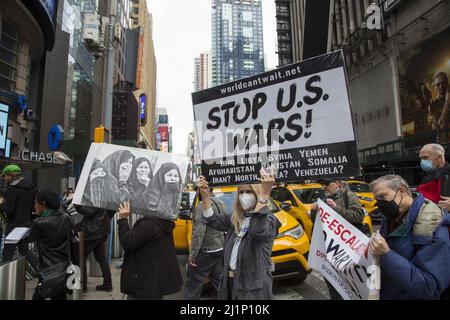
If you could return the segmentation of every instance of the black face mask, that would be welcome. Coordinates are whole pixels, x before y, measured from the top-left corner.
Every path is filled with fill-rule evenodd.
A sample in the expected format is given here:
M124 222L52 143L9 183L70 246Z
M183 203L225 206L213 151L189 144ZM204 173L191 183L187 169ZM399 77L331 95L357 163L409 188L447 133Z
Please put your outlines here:
M398 189L397 191L393 199L394 200L389 201L385 200L378 200L376 204L378 208L388 220L393 220L397 218L400 214L400 210L399 205L397 205L394 199L395 199L398 192ZM401 202L404 199L402 198Z

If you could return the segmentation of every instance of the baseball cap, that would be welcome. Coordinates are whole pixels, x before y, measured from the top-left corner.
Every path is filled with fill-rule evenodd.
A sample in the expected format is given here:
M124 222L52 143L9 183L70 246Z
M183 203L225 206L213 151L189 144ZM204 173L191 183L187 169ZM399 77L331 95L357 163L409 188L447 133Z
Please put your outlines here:
M4 174L21 173L21 168L19 166L15 165L7 165L9 166L4 167L2 171L1 176L6 175Z

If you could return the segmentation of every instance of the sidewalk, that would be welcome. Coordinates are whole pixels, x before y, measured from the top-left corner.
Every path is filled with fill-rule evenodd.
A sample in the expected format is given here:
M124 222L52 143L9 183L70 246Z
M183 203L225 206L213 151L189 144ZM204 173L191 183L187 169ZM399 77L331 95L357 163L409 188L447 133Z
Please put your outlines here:
M120 259L112 259L110 266L111 273L112 277L113 287L113 291L109 292L99 291L95 290L96 286L103 283L103 277L89 277L87 287L88 285L88 291L82 294L81 300L125 300L127 296L120 292L120 281L121 269L117 269L116 266ZM35 279L26 282L26 300L31 300L35 289L37 285L37 279ZM183 299L182 291L178 292L178 293L164 297L165 300L179 300ZM186 261L186 256L178 256L178 259L181 266L185 265ZM184 280L185 278L185 268L181 267L180 266L180 270ZM73 300L73 296L68 295L68 300ZM89 262L88 264L88 276L89 274Z
M82 300L123 300L125 295L120 292L120 279L121 269L117 269L116 266L120 259L113 259L110 265L111 275L112 273L113 288L112 292L97 291L95 289L97 285L101 285L103 282L103 277L89 277L87 287L88 285L88 291L82 294ZM37 279L35 279L26 282L26 300L31 300L35 289L37 285ZM68 299L71 300L73 299L71 295L68 295ZM89 274L89 266L88 268L88 276Z

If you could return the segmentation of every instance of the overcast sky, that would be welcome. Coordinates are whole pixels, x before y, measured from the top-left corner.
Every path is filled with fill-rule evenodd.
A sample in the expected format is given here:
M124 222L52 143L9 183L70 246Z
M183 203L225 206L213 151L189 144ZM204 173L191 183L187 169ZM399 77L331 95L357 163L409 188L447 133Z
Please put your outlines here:
M147 0L148 8L153 17L154 30L153 37L156 52L157 68L157 107L167 108L169 116L169 124L173 129L173 153L186 154L188 132L193 131L193 112L191 94L193 90L194 68L194 58L202 52L211 50L211 0ZM277 65L276 46L275 0L262 0L263 8L264 45L268 68L273 68Z

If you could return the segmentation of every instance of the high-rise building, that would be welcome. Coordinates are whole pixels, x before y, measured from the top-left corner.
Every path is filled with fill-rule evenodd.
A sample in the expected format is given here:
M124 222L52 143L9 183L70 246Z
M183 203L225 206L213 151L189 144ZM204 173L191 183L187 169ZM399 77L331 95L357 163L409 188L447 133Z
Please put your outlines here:
M305 4L304 0L275 0L276 6L277 32L277 39L278 49L277 51L279 59L279 66L287 65L301 60L304 16L304 10Z
M156 90L157 68L156 59L153 41L153 26L152 15L148 13L147 0L133 0L133 6L131 16L133 30L138 31L138 49L136 71L135 89L134 94L140 105L139 112L139 145L149 149L155 149L155 138L154 140L156 105Z
M194 91L200 91L211 87L212 81L211 82L212 71L211 56L209 52L201 53L199 57L195 58L194 63Z
M262 0L212 0L212 86L218 85L264 72L264 54L263 35L262 12Z

